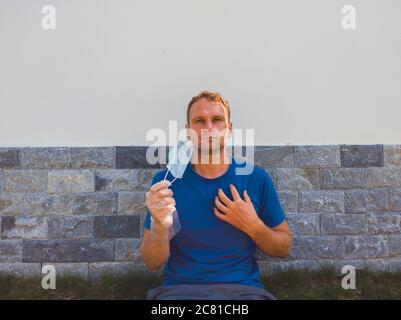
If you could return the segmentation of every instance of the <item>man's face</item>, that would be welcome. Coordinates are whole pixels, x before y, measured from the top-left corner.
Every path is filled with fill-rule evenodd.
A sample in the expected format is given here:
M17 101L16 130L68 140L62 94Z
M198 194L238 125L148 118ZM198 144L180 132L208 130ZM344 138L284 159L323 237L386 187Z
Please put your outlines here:
M220 104L215 102L209 102L206 98L202 98L193 104L190 110L188 122L185 127L188 129L188 134L196 149L200 150L204 154L210 154L218 152L226 147L227 138L231 136L232 124L228 119L228 113L226 108Z

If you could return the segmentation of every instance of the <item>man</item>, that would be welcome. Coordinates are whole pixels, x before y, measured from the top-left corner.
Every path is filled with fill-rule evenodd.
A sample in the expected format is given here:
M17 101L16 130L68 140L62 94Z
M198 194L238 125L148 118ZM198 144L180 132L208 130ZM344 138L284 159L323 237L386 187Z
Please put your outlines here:
M148 291L147 299L275 299L272 295L264 288L254 254L257 247L270 256L285 257L291 252L292 236L273 183L268 173L263 169L255 165L249 175L237 175L237 169L244 165L239 164L234 157L228 158L226 150L226 142L232 130L229 105L221 95L215 92L203 91L188 103L186 129L195 148L194 155L198 161L190 161L182 179L177 179L170 188L167 182L163 180L167 170L160 171L154 176L151 187L146 194L147 215L145 220L143 238L140 249L142 259L150 271L157 272L163 267L164 280L162 286ZM181 229L169 242L169 228L163 224L164 217L175 207L181 224ZM169 172L168 181L173 178Z

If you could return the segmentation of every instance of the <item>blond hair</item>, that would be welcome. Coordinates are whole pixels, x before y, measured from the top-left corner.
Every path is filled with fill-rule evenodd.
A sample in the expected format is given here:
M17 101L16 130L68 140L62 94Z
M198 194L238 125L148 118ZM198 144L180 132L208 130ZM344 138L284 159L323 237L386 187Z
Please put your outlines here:
M193 104L199 100L203 98L205 98L210 102L215 102L220 103L223 107L227 109L228 117L228 121L230 121L230 108L227 100L223 98L223 96L219 93L217 92L203 91L202 92L192 98L188 105L187 110L187 122L189 125L189 116L190 110Z

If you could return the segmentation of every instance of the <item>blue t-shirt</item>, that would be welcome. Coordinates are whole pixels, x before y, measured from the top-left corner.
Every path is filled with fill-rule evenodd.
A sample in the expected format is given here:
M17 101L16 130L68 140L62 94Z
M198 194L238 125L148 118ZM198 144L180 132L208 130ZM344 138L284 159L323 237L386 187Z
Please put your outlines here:
M232 157L228 170L222 176L212 179L204 178L194 171L192 164L188 165L182 179L176 179L170 187L173 191L177 211L181 225L181 229L170 241L170 256L163 269L164 280L162 285L229 283L248 285L264 288L263 284L260 279L259 269L254 255L256 246L252 239L244 232L226 222L219 219L214 213L214 200L219 188L233 201L229 186L233 184L243 199L243 190L247 191L260 218L268 227L274 227L283 222L286 218L271 178L267 171L256 165L248 164L253 169L249 175L236 175L236 168L244 168L245 163L240 164ZM165 177L166 169L156 173L152 181L152 185ZM150 213L148 209L143 227L150 229ZM173 177L169 172L167 179L172 181Z

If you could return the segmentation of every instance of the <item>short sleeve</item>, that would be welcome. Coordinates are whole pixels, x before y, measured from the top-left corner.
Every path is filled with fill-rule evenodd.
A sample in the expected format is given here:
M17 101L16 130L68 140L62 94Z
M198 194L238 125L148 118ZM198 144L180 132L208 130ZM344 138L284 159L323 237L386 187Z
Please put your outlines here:
M150 230L150 227L151 219L149 210L147 209L146 215L145 217L145 221L143 227Z
M272 228L282 223L286 218L286 216L281 206L277 192L272 180L270 176L267 171L263 170L262 177L262 183L261 194L262 198L261 203L261 208L259 216L262 220L267 226Z
M162 180L165 174L165 169L164 171L160 171L157 173L155 175L152 179L151 185L153 185L158 182ZM151 217L148 207L147 209L145 219L143 226L145 228L150 230L151 218Z

